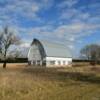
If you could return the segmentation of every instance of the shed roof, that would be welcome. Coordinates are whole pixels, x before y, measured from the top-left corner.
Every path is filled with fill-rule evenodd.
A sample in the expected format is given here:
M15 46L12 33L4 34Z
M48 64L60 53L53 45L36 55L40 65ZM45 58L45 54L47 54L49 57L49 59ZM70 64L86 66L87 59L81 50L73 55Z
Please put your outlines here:
M35 40L39 41L42 45L46 53L46 56L51 57L57 57L68 58L72 57L71 53L69 49L70 48L68 48L63 44L51 42L43 40L34 39L33 42Z

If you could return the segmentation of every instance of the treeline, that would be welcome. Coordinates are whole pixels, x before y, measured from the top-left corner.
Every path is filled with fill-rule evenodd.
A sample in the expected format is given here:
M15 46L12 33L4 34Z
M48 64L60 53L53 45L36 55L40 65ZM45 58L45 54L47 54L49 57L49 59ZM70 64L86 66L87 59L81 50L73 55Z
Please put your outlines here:
M73 59L72 62L91 62L91 60L81 59Z
M82 64L86 63L91 64L95 61L94 60L90 60L82 59L73 59L72 62L75 63L84 63ZM100 63L99 59L97 62L96 60L96 64L100 64Z
M6 62L9 63L27 63L28 61L28 59L26 58L17 58L13 59L7 59ZM4 63L4 60L0 60L0 63Z
M100 45L98 44L89 44L91 45L87 45L81 49L80 54L81 52L81 57L87 59L87 61L90 61L90 64L95 65L99 63L100 63Z

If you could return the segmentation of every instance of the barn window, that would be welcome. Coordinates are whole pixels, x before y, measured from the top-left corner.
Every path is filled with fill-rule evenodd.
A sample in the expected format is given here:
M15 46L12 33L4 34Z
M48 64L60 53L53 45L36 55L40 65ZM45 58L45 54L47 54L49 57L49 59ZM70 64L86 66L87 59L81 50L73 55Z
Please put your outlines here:
M66 61L63 61L63 65L65 65Z
M50 61L50 64L53 65L55 64L55 61Z
M40 65L40 60L38 60L37 63L37 65Z
M61 65L61 63L62 62L58 61L58 65Z
M34 66L36 63L35 61L32 62Z
M68 61L69 66L71 64L73 63L70 61Z

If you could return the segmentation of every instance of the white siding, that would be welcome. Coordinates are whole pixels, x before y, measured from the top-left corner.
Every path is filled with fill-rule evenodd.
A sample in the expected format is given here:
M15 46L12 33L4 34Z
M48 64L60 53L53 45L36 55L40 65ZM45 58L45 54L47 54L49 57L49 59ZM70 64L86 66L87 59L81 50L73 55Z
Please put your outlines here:
M33 61L34 59L34 61L41 60L41 56L38 46L34 44L34 45L31 46L28 54L28 59L29 61Z
M53 57L46 57L46 66L66 66L71 64L72 62L72 58L65 58ZM51 61L55 61L55 64L54 65L49 62ZM64 64L64 62L65 62L65 63Z

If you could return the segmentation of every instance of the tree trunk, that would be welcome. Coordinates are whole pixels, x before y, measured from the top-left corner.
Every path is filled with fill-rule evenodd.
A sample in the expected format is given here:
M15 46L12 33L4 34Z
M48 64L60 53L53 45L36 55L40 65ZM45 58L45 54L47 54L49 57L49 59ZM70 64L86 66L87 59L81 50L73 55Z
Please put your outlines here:
M5 53L4 58L5 59L3 64L3 68L6 68L7 58L6 60L7 49L5 49Z
M6 63L8 62L4 61L3 66L3 68L6 68Z

